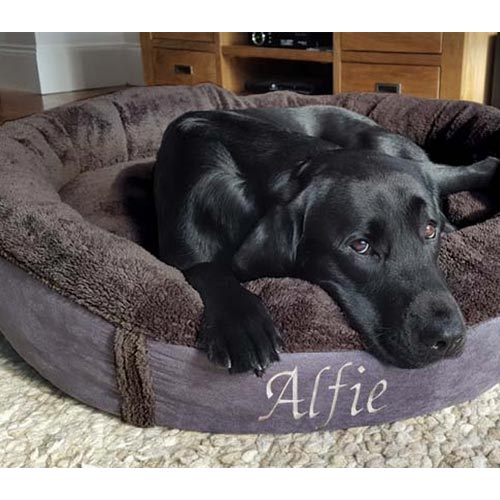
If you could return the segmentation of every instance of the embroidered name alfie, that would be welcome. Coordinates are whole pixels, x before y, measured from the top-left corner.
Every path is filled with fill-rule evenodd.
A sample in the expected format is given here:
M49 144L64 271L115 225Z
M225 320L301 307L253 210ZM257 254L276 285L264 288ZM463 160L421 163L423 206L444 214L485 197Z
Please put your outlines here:
M324 382L326 374L321 381L323 374L332 370L332 366L326 366L319 371L315 378L313 389L307 411L300 411L300 407L308 406L304 404L305 398L299 398L299 375L297 366L291 371L279 372L268 380L266 387L266 393L268 400L277 396L271 411L266 415L258 417L260 422L269 419L280 405L289 405L294 419L298 420L307 416L312 419L317 417L322 413L316 409L316 402L320 386L320 381ZM327 418L319 427L327 426L334 417L341 391L347 397L352 398L351 402L350 415L354 417L364 411L375 414L387 406L374 403L387 391L387 381L383 379L379 380L370 390L366 399L360 402L361 382L353 384L349 389L350 393L343 389L349 385L342 382L342 375L344 370L352 366L353 362L347 362L339 368L334 377L335 382L326 388L331 391L331 404ZM279 379L285 381L280 392L274 390L276 383ZM366 369L360 364L357 368L358 373L363 374Z

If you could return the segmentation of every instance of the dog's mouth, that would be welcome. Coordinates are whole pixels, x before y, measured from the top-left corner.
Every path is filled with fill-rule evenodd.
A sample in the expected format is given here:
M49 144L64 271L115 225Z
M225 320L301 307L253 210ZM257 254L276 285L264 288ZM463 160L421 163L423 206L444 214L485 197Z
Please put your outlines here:
M361 295L347 296L334 283L322 281L322 285L339 304L346 316L351 326L359 332L367 350L382 362L399 368L410 369L422 368L444 359L457 358L463 353L465 342L465 325L460 311L447 292L420 293L424 298L428 299L432 306L440 305L440 308L425 307L423 312L414 313L411 308L412 304L420 305L417 300L410 301L410 315L407 308L399 322L393 319L390 325L384 325L383 314ZM359 314L360 309L364 314Z

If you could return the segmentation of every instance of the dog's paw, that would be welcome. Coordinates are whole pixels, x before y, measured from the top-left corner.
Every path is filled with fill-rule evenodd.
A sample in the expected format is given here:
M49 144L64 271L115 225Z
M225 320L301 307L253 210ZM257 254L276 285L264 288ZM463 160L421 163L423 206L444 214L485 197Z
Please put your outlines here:
M245 290L243 294L226 304L212 304L206 308L198 340L198 347L206 352L210 361L228 369L230 373L240 373L252 371L258 376L262 375L266 369L272 362L279 361L279 351L282 345L280 335L268 312L258 297Z

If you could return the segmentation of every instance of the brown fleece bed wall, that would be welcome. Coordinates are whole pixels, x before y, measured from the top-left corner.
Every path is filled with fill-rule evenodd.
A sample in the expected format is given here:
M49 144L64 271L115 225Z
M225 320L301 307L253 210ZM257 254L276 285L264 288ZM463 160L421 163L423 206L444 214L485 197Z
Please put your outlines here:
M194 87L163 87L135 88L72 104L0 126L0 329L20 354L46 378L73 396L103 410L121 414L123 420L139 425L159 424L214 431L243 432L283 432L364 425L418 414L471 398L495 384L500 378L498 317L500 313L500 225L498 192L457 194L447 199L446 213L461 230L446 236L439 259L471 330L470 346L459 360L447 360L418 372L384 366L363 351L362 340L345 322L339 307L319 288L297 279L260 279L247 285L267 306L285 338L283 361L273 366L261 381L250 375L230 376L211 366L194 347L203 306L197 293L187 284L180 272L155 259L155 232L150 180L151 168L164 128L176 117L189 110L320 104L339 105L366 115L390 130L407 135L426 149L434 160L450 164L465 164L489 155L500 156L500 110L475 104L372 94L308 97L286 92L240 98L211 84ZM326 416L332 390L323 375L337 373L346 364L344 376L354 388L357 399L338 403L336 418L317 419L323 405ZM378 410L374 402L382 388L385 403ZM356 405L364 398L364 411L357 412ZM431 387L423 391L421 382L427 378Z

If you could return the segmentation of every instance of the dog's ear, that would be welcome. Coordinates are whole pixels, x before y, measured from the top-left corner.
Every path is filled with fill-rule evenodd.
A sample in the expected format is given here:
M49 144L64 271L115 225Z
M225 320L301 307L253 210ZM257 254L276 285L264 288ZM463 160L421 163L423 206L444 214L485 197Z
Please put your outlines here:
M297 248L302 230L302 221L299 210L291 205L273 207L265 216L260 219L233 257L232 266L234 273L240 280L245 281L265 276L270 277L290 276L294 266Z

